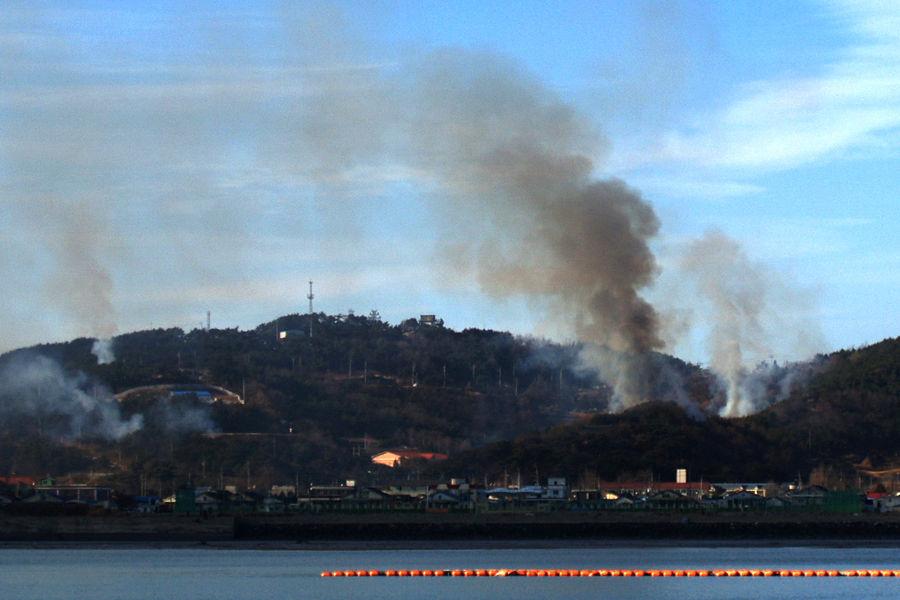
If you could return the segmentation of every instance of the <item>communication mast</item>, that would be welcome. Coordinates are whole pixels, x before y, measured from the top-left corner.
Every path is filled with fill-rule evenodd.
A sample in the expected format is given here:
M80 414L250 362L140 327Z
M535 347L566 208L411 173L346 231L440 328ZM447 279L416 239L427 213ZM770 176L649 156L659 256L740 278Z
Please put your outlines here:
M307 296L309 303L309 337L311 338L313 334L313 300L314 296L313 291L313 283L310 279L309 284L309 292Z

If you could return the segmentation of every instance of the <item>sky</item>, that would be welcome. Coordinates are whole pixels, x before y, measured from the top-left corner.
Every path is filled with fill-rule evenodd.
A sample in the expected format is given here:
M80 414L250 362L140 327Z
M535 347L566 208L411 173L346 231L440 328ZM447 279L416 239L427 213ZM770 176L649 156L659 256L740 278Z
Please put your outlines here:
M166 2L4 2L0 23L0 351L83 336L103 338L150 327L205 327L248 329L286 314L307 312L310 280L316 312L378 314L389 323L433 313L454 329L488 328L561 341L590 341L629 351L654 348L705 365L739 341L738 361L791 360L898 336L900 263L900 13L890 1L730 2L467 2L391 1L314 3Z

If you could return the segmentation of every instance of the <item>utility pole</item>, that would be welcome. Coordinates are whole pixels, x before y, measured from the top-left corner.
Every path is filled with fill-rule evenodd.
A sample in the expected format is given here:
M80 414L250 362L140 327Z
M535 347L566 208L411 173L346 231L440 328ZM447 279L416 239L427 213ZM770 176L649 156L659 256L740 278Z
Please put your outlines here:
M307 296L309 303L309 337L311 338L313 335L313 300L314 296L313 291L313 281L309 280L309 292Z

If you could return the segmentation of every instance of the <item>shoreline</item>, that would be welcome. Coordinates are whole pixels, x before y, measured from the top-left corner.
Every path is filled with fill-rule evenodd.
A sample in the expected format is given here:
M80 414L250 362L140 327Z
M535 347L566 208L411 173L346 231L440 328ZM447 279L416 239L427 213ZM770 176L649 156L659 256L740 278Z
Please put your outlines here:
M110 543L207 545L214 547L262 545L304 549L430 548L603 546L628 544L642 546L690 543L697 545L848 545L857 546L900 545L900 515L884 514L837 515L776 513L656 513L574 512L509 514L433 513L385 513L253 514L203 517L181 514L128 515L115 513L75 516L32 516L12 515L0 512L0 544Z
M154 549L158 550L187 549L215 551L304 552L367 552L413 550L430 551L437 550L460 551L478 550L557 549L603 549L607 548L638 549L689 547L714 549L741 548L795 548L900 549L900 540L846 539L811 539L753 540L723 539L719 540L699 539L638 540L625 538L613 540L583 539L579 540L565 539L538 540L530 539L488 540L433 540L425 541L403 540L326 540L315 542L295 542L284 540L169 541L163 540L112 540L108 541L90 540L24 540L12 541L0 540L0 550L29 549L33 550L114 549Z

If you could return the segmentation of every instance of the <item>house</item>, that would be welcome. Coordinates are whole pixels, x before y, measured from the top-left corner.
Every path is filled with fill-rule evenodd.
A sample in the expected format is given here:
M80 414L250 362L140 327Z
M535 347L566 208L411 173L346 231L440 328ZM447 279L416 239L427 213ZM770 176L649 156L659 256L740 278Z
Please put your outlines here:
M134 505L133 511L140 513L151 513L158 512L161 504L160 498L156 496L134 496L132 498Z
M802 489L790 491L787 496L793 505L804 506L820 506L824 505L828 490L822 486L812 485Z
M421 452L414 450L390 450L378 453L372 457L371 462L375 464L380 464L389 467L395 467L400 466L407 461L416 460L432 461L437 460L446 460L448 455L434 452Z
M297 493L296 486L292 485L272 485L270 489L270 495L273 496L285 498L292 497L296 497Z
M427 506L432 507L457 507L464 503L459 494L447 489L437 489L430 493L427 498Z
M737 489L733 491L726 492L716 500L716 505L721 508L732 509L752 509L761 508L766 506L766 499L758 494L742 489Z
M98 503L109 504L112 499L112 488L104 486L94 486L83 484L39 484L34 487L35 491L40 492L45 492L57 496L66 502L89 503Z
M565 478L559 477L549 477L547 483L547 487L543 494L543 499L554 500L567 500L568 494Z
M31 503L56 503L60 504L66 501L63 498L48 491L42 490L38 490L33 494L24 498L22 502Z
M764 505L766 509L776 508L774 509L785 508L790 506L790 502L787 498L780 496L770 496L765 498L765 503Z
M892 494L873 492L869 492L866 496L865 502L867 509L877 512L892 512L900 510L900 494Z
M638 498L654 493L668 491L699 500L705 494L709 492L712 488L711 484L703 482L676 482L654 481L628 481L624 482L598 482L593 490L579 490L578 498L604 499L602 500L613 501L623 495Z
M343 485L320 485L310 486L308 498L309 502L319 504L326 504L336 502L351 498L355 495L356 487L354 481L348 481Z
M648 494L641 499L643 507L657 509L673 509L680 510L696 508L698 504L697 500L686 496L674 490L663 490Z
M773 484L762 483L742 482L736 483L732 482L713 483L712 488L720 495L728 492L747 491L762 497L769 495L769 491Z
M217 512L220 510L220 500L214 492L210 491L203 491L194 495L194 505L198 511L205 514L209 514Z
M424 499L428 493L431 485L424 482L409 481L393 483L386 487L383 491L394 499L411 499L415 500Z
M625 509L632 508L635 504L634 499L630 495L624 494L619 496L611 501L614 508L621 509Z
M449 483L442 483L428 486L428 492L426 498L426 506L433 507L451 507L472 509L481 501L486 501L482 488L471 484L464 479L452 478Z

